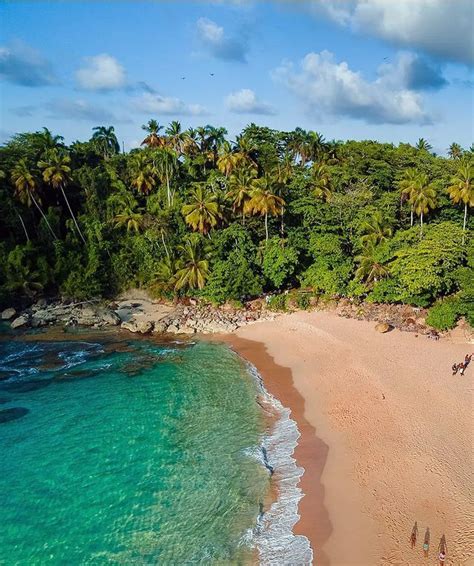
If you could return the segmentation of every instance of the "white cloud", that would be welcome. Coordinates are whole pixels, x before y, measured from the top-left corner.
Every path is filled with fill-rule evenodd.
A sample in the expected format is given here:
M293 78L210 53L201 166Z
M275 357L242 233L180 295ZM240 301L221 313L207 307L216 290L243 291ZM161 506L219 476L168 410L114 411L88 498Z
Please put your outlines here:
M228 95L225 100L225 105L229 111L237 113L242 113L267 115L271 115L276 113L275 109L269 104L258 99L254 91L247 89L242 89Z
M106 91L123 88L126 83L126 77L125 70L115 58L107 54L100 54L95 56L85 58L85 66L76 71L76 78L78 83L81 88L89 90Z
M57 84L57 78L49 62L37 51L22 41L16 40L9 45L0 47L0 77L14 84L31 87L36 87Z
M240 39L230 37L225 34L224 28L208 18L199 18L196 23L199 39L206 50L214 57L219 59L246 62L247 45Z
M372 34L400 46L420 49L431 55L444 59L472 64L474 60L474 35L472 25L474 14L474 3L469 0L312 0L311 5L317 13L324 13L338 23L365 34Z
M359 72L351 70L346 62L336 62L333 54L326 50L319 53L308 53L300 63L300 68L296 70L292 63L286 62L273 73L274 78L280 81L302 101L307 111L320 116L328 114L359 119L369 123L390 123L394 124L413 123L427 123L431 120L423 107L423 99L418 93L409 89L403 84L396 84L391 74L385 69L380 69L378 78L373 81L366 81Z
M202 106L195 104L187 104L178 98L170 97L164 97L157 94L153 94L149 92L145 92L140 96L132 99L132 105L135 110L146 113L168 115L202 115L206 114L206 110Z

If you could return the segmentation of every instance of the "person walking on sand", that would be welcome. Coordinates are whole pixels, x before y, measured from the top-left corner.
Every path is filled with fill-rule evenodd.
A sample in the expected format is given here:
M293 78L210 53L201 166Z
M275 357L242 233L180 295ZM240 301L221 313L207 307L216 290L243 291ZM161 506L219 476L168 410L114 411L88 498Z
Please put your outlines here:
M459 367L459 372L461 376L463 376L467 365L465 362L461 362L463 363L460 363L458 367Z
M452 372L453 372L452 374L453 376L457 374L458 370L458 364L456 363L455 362L452 366Z
M417 523L416 521L413 527L410 538L411 548L414 548L416 544L418 530Z
M427 558L429 554L430 534L429 526L426 530L424 538L423 549L424 554L425 558Z
M439 557L438 555L439 561L439 566L444 566L446 558L447 551L447 547L445 535L443 533L443 536L441 537L438 549L439 551Z

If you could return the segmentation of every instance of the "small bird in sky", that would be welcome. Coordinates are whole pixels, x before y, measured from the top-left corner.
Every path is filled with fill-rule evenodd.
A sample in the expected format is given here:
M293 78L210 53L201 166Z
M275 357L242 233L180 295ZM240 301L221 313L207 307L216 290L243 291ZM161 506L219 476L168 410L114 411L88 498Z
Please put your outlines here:
M187 78L183 76L182 78L181 76L181 80L185 80Z
M210 73L210 76L214 76L214 73Z
M382 60L386 61L390 58L386 57Z

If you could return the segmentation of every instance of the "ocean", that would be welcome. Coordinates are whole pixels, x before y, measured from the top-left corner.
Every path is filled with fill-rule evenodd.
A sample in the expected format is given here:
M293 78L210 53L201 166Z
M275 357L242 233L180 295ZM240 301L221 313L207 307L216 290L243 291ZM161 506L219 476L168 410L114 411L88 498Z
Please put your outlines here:
M311 563L311 552L307 539L291 534L301 493L297 485L301 472L291 456L299 434L285 407L266 393L257 373L225 345L209 342L162 342L105 334L82 333L69 340L4 339L0 341L0 444L2 456L0 479L0 564L202 564ZM277 480L279 497L269 500L270 484Z

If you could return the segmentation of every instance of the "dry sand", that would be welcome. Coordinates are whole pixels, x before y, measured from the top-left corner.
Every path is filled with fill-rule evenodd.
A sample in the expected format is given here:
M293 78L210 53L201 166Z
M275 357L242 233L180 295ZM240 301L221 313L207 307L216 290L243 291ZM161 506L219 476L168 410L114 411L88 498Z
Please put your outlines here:
M446 536L448 552L447 565L474 564L473 449L473 397L474 361L463 376L451 376L451 364L474 350L472 345L454 344L444 340L436 342L422 336L396 331L381 335L374 330L374 323L339 318L328 312L286 314L271 322L263 322L241 328L229 339L235 349L258 367L269 390L291 409L302 434L295 456L306 470L301 483L305 495L300 504L301 519L294 530L311 539L316 564L349 565L411 565L438 564L438 544L442 535ZM418 525L418 539L414 550L410 549L409 538L415 520ZM430 531L429 558L423 558L422 545L427 527Z

